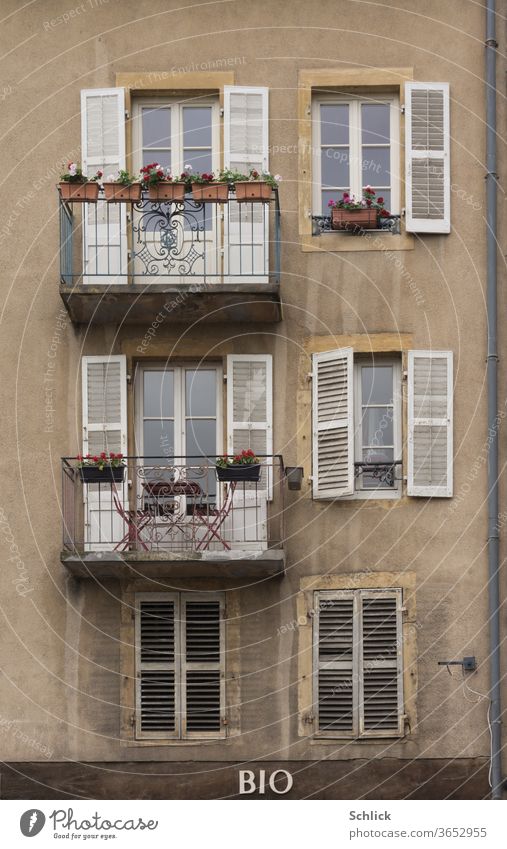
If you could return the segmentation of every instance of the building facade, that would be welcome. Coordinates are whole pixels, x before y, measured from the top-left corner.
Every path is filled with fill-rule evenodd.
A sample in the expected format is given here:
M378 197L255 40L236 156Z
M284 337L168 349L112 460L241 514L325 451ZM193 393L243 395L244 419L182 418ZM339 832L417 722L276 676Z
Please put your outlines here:
M182 4L84 3L71 10L52 0L37 15L15 5L3 31L9 47L31 40L7 57L4 157L7 203L3 228L3 458L0 544L4 555L1 738L3 794L29 797L244 798L483 798L489 794L487 475L484 11L477 3L405 1L395 8L359 2ZM221 203L142 198L134 202L62 200L54 185L71 161L103 179L156 162L173 173L264 170L283 177L266 202L242 201L233 185ZM347 192L360 197L368 185L388 214L375 214L372 225L334 229L329 204ZM250 449L261 460L258 480L222 480L215 461ZM79 455L123 454L119 478L86 481ZM505 400L501 393L497 425L501 433Z

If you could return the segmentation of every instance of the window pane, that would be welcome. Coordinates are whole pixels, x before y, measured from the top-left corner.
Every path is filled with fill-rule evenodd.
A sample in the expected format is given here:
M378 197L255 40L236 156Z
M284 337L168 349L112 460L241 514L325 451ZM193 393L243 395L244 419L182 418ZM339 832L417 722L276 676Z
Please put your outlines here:
M321 180L322 186L349 186L349 153L348 148L323 148L321 152Z
M186 387L186 416L216 416L216 370L187 370L185 375Z
M385 185L389 186L391 181L390 170L390 148L363 148L362 153L362 163L363 185Z
M165 168L171 169L171 151L164 151L153 149L155 150L143 150L143 166L155 162Z
M363 446L374 446L393 445L393 411L392 407L370 407L363 410L362 417L362 442Z
M370 449L364 450L362 458L364 462L391 463L394 459L393 449L388 449L382 448L380 449ZM383 480L376 476L370 471L363 472L360 477L361 487L363 489L394 488L394 479L390 484L389 480ZM381 475L385 470L380 470ZM397 473L393 469L394 475Z
M212 171L212 155L211 150L206 151L190 149L185 149L183 156L185 166L189 163L194 171L196 171L208 173Z
M186 451L187 457L194 456L208 456L213 458L216 454L216 419L208 420L195 419L186 421Z
M174 372L170 370L166 371L158 370L144 372L143 389L144 416L151 417L165 418L174 416Z
M183 148L200 147L211 147L212 143L212 129L211 125L212 115L212 111L211 107L183 107Z
M156 421L144 421L144 456L158 458L152 461L154 465L174 457L174 422L165 420L160 420Z
M171 112L170 108L150 108L142 108L142 137L143 139L142 148L148 148L171 147Z
M321 132L321 144L326 145L341 144L348 145L349 141L349 108L348 104L339 105L335 104L326 105L322 104L320 108Z
M362 144L390 144L390 106L387 104L362 104L361 108L362 128Z
M361 370L362 404L389 404L393 402L393 371L392 366L363 366Z

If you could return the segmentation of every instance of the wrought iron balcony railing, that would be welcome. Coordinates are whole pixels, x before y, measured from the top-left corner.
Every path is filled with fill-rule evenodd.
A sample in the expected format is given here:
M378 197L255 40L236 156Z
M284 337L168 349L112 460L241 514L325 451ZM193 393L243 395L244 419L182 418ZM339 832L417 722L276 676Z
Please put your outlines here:
M219 481L214 457L131 457L125 457L123 481L112 479L110 470L102 481L87 482L76 458L62 458L63 549L72 552L159 552L190 553L259 552L282 547L283 537L285 475L282 456L262 456L259 480Z
M78 284L107 284L192 283L203 286L215 284L247 282L258 283L278 282L280 275L280 211L278 191L273 189L271 202L238 202L232 188L227 203L198 203L190 196L182 202L152 202L144 192L141 202L130 204L106 202L101 193L97 202L73 203L60 199L60 281L69 288Z
M339 232L348 235L359 232L364 235L375 234L381 232L389 232L395 235L400 234L400 227L401 215L390 215L379 219L377 228L361 230L360 228L351 228L347 230L336 231L331 228L331 215L312 215L312 236L318 236L330 232L336 233Z

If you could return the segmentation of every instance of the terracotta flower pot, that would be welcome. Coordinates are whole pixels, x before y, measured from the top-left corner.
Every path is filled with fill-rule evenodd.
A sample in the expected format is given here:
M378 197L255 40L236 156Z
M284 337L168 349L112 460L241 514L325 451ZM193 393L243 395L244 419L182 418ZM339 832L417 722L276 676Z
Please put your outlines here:
M264 181L240 181L235 183L236 199L239 202L269 202L272 195L272 187Z
M126 185L116 182L107 182L103 184L105 200L111 202L131 203L140 201L141 197L141 186L138 182L131 185Z
M172 182L168 181L162 181L155 184L150 185L148 191L149 200L158 202L162 201L179 202L183 202L185 195L185 183L176 181Z
M193 183L192 186L193 199L198 202L227 203L228 201L229 188L227 183L216 182L216 183L203 184Z
M99 186L97 182L60 182L59 185L61 199L73 202L85 202L96 203L98 198Z
M331 213L331 228L334 230L345 230L352 232L367 229L375 229L377 225L377 209L364 208L354 210L338 208L332 208Z

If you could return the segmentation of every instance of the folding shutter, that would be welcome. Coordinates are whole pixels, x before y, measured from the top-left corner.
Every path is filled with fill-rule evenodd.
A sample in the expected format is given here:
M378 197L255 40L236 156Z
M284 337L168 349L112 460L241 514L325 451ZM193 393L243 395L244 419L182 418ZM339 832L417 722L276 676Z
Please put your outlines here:
M250 448L259 456L266 455L261 481L271 493L273 481L272 455L273 451L273 422L272 355L228 355L227 360L227 453L233 455Z
M126 167L125 150L125 95L123 87L106 89L89 89L81 91L82 144L82 169L89 178L99 170L103 171L104 179ZM85 284L103 284L126 283L127 263L126 209L124 204L110 204L100 200L97 204L85 204L83 208L84 226L84 241L83 250L84 260L83 277Z
M319 733L343 736L357 736L357 712L355 708L356 698L354 682L354 592L350 591L337 594L331 597L324 593L320 594L316 618L317 638L315 647L316 659L314 666L317 676L317 725Z
M181 679L182 701L182 732L184 737L215 737L223 735L224 685L223 599L205 600L194 595L190 596L182 595L182 664Z
M386 592L369 591L361 590L360 595L361 608L360 615L361 627L359 661L359 718L360 736L370 736L374 737L402 735L404 731L403 716L402 645L402 590L394 590Z
M126 357L122 355L82 357L82 398L83 454L99 455L102 451L127 454L127 432ZM110 485L84 485L85 529L85 542L87 551L112 549L122 538L125 532L123 520L115 508ZM126 482L117 488L124 504L128 501Z
M179 714L179 694L177 666L179 657L179 613L176 595L164 594L144 594L136 600L136 678L137 683L136 702L136 737L178 737L180 733Z
M453 384L453 357L451 351L408 351L408 496L423 496L451 497L453 492L453 449L452 426Z
M449 121L449 85L445 83L405 83L406 196L406 228L409 232L432 233L450 233L450 172L449 149L450 134Z
M260 172L268 170L269 148L269 126L268 87L255 87L224 86L224 167L247 174L251 168ZM269 270L269 204L230 203L227 211L225 232L226 240L224 255L226 275L238 275L237 282L244 282L245 276L252 275L256 281L263 281Z
M353 415L353 348L345 348L314 354L313 359L312 411L313 421L312 437L313 475L313 498L334 498L354 493L354 438Z

